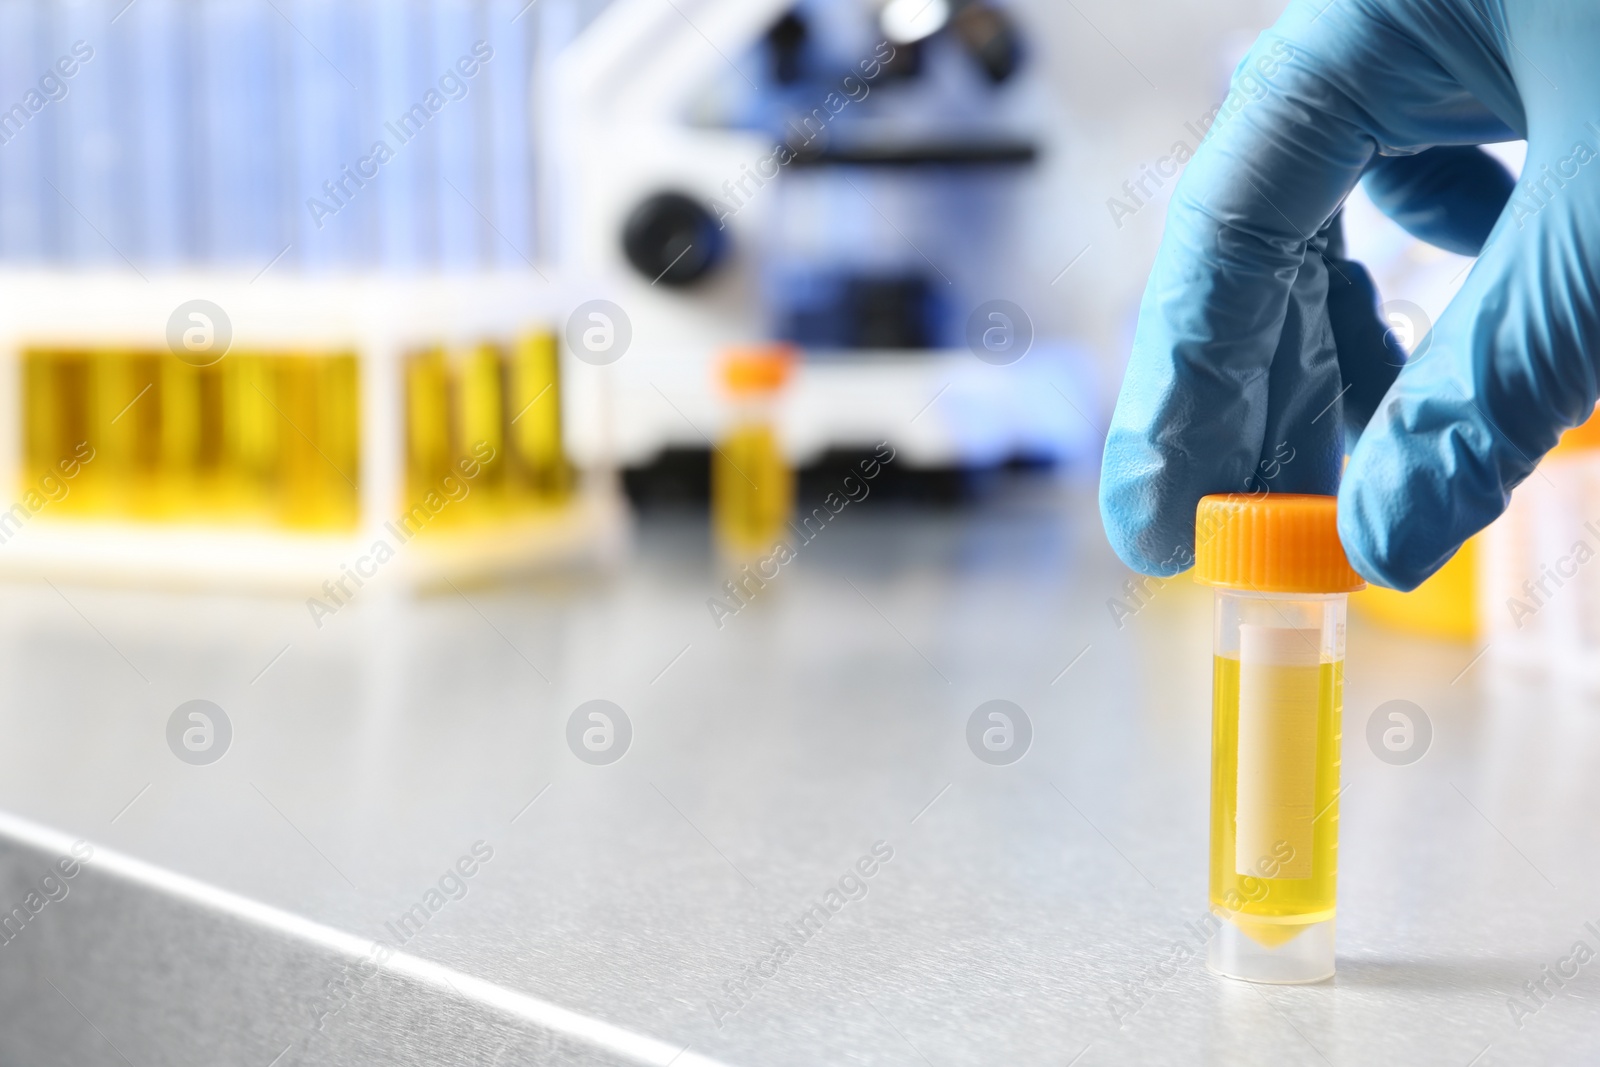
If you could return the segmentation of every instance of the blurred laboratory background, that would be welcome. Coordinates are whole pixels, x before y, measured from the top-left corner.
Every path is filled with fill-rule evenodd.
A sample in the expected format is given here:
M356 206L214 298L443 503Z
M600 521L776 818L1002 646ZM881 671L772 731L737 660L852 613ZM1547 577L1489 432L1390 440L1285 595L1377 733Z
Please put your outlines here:
M721 440L759 423L780 478L763 541L796 509L794 473L813 491L883 443L897 456L877 492L932 503L969 501L1018 470L1091 480L1167 198L1226 96L1230 73L1276 4L1162 5L1160 34L1146 31L1149 12L986 0L818 0L717 5L506 0L245 0L5 0L0 6L0 267L7 282L0 333L16 369L6 392L18 432L0 436L0 458L36 481L95 455L45 517L90 522L20 533L5 566L280 587L353 564L345 558L479 449L489 459L479 493L432 525L484 527L443 565L404 564L422 576L505 574L618 550L634 516L661 507L711 508L717 458L754 488ZM1463 280L1469 261L1412 241L1356 191L1344 214L1351 251L1375 273L1394 332L1412 346ZM755 390L730 385L728 361L762 350L785 370Z
M1228 94L1232 70L1283 5L1262 0L0 0L0 472L0 939L0 1060L24 1064L921 1064L1474 1062L1491 1045L1518 1063L1595 1047L1595 1010L1522 990L1571 947L1600 876L1573 820L1592 799L1600 598L1586 517L1600 434L1577 430L1508 514L1418 592L1355 595L1346 686L1339 979L1295 997L1223 988L1183 946L1205 914L1211 606L1190 583L1134 576L1106 546L1094 500L1104 433L1173 186ZM1355 191L1343 210L1349 253L1373 271L1395 336L1416 350L1472 263L1413 240ZM1404 753L1381 741L1396 713L1415 731Z

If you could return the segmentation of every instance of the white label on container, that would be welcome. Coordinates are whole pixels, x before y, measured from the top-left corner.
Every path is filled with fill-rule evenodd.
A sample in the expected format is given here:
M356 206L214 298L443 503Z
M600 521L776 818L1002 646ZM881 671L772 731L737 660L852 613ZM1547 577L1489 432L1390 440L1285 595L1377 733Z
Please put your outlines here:
M1240 628L1235 864L1237 874L1295 879L1311 878L1321 656L1319 630L1243 624Z

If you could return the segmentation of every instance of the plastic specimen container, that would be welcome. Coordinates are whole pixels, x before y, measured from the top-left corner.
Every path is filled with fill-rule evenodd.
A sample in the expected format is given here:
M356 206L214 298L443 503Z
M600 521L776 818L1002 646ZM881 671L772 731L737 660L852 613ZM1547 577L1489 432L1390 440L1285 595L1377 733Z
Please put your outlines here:
M712 454L712 519L716 540L724 554L737 558L770 552L782 533L794 507L794 475L782 451L776 428L776 407L796 360L796 348L786 344L765 344L729 350L721 364L722 385L734 408L726 430Z
M1566 432L1533 473L1515 489L1505 514L1479 536L1483 543L1479 609L1491 658L1508 667L1538 673L1580 692L1600 688L1600 562L1600 527L1595 506L1600 500L1600 414Z
M1221 923L1209 944L1208 967L1222 976L1257 982L1290 984L1323 981L1334 973L1341 723L1347 598L1366 584L1348 563L1337 536L1335 498L1294 494L1228 495L1205 496L1197 508L1195 576L1215 588L1210 908Z

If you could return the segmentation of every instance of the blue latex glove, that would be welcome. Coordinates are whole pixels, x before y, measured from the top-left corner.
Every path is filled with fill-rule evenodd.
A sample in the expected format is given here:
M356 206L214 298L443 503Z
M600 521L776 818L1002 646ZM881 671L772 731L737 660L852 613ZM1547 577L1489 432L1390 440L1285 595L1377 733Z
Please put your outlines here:
M1354 566L1371 581L1409 590L1444 563L1464 540L1503 512L1510 494L1564 430L1587 419L1600 392L1600 293L1592 279L1600 251L1600 6L1586 0L1296 0L1239 67L1233 95L1174 191L1163 241L1143 299L1133 352L1107 440L1100 496L1106 530L1118 554L1134 569L1167 576L1192 563L1195 504L1205 493L1258 490L1339 493L1339 532ZM1412 232L1445 248L1482 255L1415 360L1396 376L1397 351L1374 315L1376 295L1365 270L1343 258L1336 212L1363 175L1374 202ZM1521 137L1529 139L1524 185L1512 196L1509 176L1474 146ZM1344 444L1358 440L1341 483Z

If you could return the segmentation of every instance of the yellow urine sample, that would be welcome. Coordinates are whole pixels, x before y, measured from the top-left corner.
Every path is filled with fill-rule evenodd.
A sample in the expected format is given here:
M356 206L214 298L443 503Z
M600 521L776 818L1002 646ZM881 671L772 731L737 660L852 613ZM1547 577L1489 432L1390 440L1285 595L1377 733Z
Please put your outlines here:
M250 352L233 352L222 362L225 417L223 450L226 457L226 491L236 515L246 522L271 522L278 509L276 467L282 433L294 433L275 408L277 393L276 357Z
M405 371L407 503L416 500L435 488L452 467L455 434L452 415L452 383L449 365L442 349L430 349L413 355L406 361Z
M712 517L714 533L724 548L738 555L758 554L770 551L780 538L793 509L794 479L780 449L773 427L766 422L746 422L735 427L712 453Z
M1214 661L1214 702L1210 872L1210 902L1215 914L1232 922L1258 943L1271 947L1291 940L1305 925L1333 918L1335 908L1343 669L1342 661L1304 664L1252 663L1242 671L1240 657L1218 655ZM1245 721L1241 746L1241 705Z
M185 522L240 521L322 529L353 527L359 519L360 416L359 371L354 353L303 354L239 352L216 364L199 368L158 350L30 349L23 356L23 487L30 488L51 471L73 471L66 493L52 503L51 514Z
M318 529L353 528L359 520L360 432L359 374L355 355L331 352L324 355L291 354L277 359L273 405L280 422L276 428L278 460L275 476L279 520L289 526Z
M548 333L531 333L518 338L513 347L508 376L509 444L516 460L521 490L535 502L558 502L568 494L572 480L563 445L558 351L555 335Z
M564 500L573 481L562 446L559 371L556 340L553 334L534 332L508 344L484 342L451 349L435 347L412 353L404 363L406 480L402 509L416 532L496 522Z
M504 465L502 362L492 344L452 351L437 346L411 354L405 365L405 405L406 485L401 504L402 514L415 517L406 525L414 534L479 521L496 512Z
M440 516L450 522L482 518L497 513L503 504L508 462L505 457L504 361L497 345L480 343L459 354L456 361L459 434L454 444L453 459L457 465L447 489L459 482L467 487L466 495L446 509ZM489 456L469 482L463 480L459 462L469 456Z
M25 459L18 490L33 490L45 477L61 475L59 463L73 456L77 445L90 438L89 410L91 391L91 361L86 353L74 351L33 350L25 354L23 367L24 412L26 421L24 433ZM62 504L77 509L87 505L87 496L80 493L75 499L69 494Z
M202 387L200 378L201 369L176 358L168 358L160 363L160 451L159 498L155 508L159 513L181 515L191 511L198 498L197 485L200 461Z
M122 350L103 350L93 353L86 449L94 458L82 466L64 503L73 513L111 515L128 511L136 501L152 496L151 481L159 460L159 376L156 362Z

